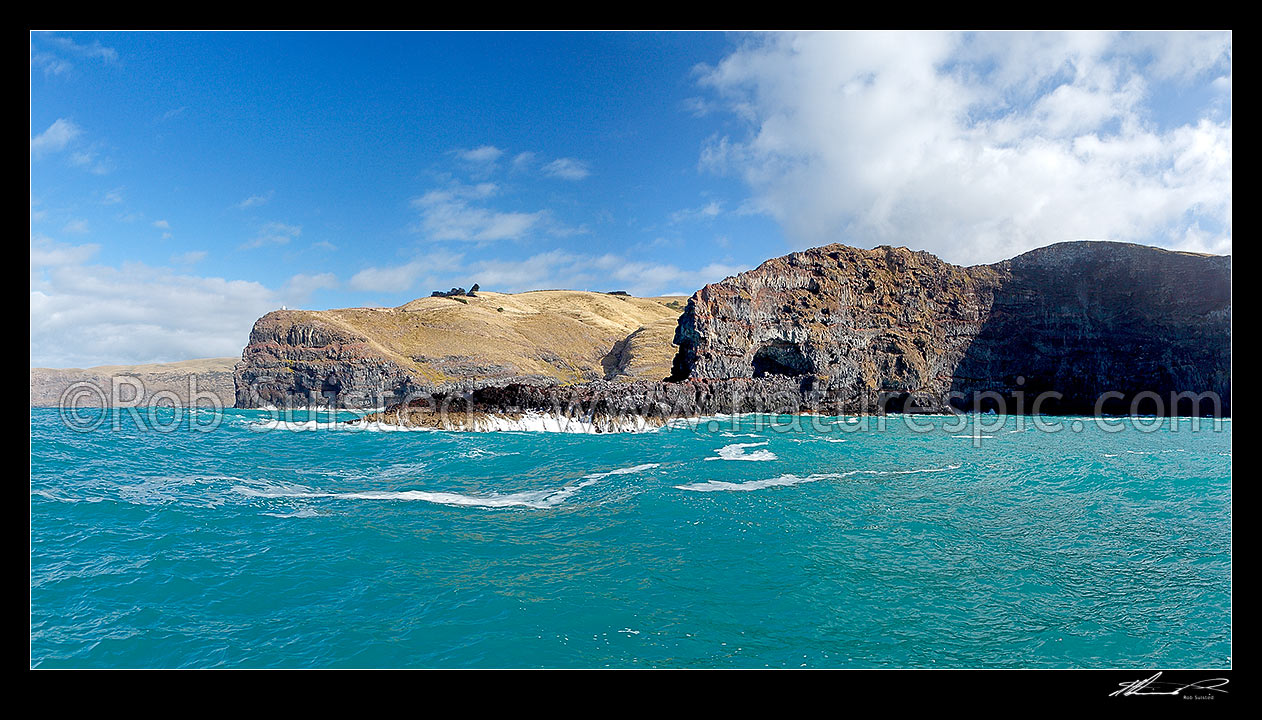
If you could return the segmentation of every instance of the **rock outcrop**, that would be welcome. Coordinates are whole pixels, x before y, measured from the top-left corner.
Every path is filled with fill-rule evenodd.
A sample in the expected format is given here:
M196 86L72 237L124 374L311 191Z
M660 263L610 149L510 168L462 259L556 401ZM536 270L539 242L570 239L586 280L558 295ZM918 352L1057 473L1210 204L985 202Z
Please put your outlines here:
M199 406L206 407L218 402L221 407L232 407L235 399L233 368L236 358L212 358L169 363L83 368L31 368L30 373L30 399L32 407L55 407L63 403L76 407L125 406L147 407L152 401L166 405L189 406L191 399L197 398Z
M780 376L755 378L710 379L669 382L640 380L628 383L597 381L580 385L513 384L480 388L467 393L424 394L381 411L347 422L370 423L449 430L519 430L542 429L591 433L637 431L660 427L670 421L704 415L750 413L785 414L833 410L820 404L826 398L816 393L803 393L796 379Z
M835 244L768 260L758 268L701 288L682 309L678 301L562 291L427 298L397 308L273 312L258 321L236 372L238 406L335 403L343 407L390 407L403 424L469 428L494 426L487 418L534 414L582 420L605 431L627 426L630 415L655 424L671 417L726 412L943 412L955 409L1056 413L1230 414L1231 259L1110 242L1075 242L1048 246L996 264L962 267L904 248L859 249ZM453 422L445 413L455 407L465 418Z
M1172 394L1217 394L1223 413L1230 413L1230 257L1183 253L1124 243L1074 242L1048 246L993 265L959 268L926 253L885 246L868 251L835 244L770 260L753 270L700 289L689 301L674 337L679 347L672 373L673 380L777 375L799 378L802 388L822 395L835 405L860 410L945 410L951 407L1030 412L1019 404L1049 392L1039 411L1090 413L1104 394L1103 412L1127 412L1137 400L1139 412L1212 413L1212 399L1171 399Z
M345 408L379 408L398 403L417 393L469 392L483 387L519 383L570 385L602 380L624 383L646 378L659 381L668 375L675 348L670 342L683 298L639 298L578 291L540 291L516 294L485 293L423 298L396 308L357 308L323 311L273 311L257 321L235 372L237 407L336 405Z

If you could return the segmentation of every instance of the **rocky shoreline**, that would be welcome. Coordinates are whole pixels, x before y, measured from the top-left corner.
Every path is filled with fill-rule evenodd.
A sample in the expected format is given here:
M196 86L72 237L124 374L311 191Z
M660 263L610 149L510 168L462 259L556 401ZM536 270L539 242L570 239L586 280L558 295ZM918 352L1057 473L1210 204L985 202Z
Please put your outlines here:
M259 322L236 373L238 402L261 397L276 405L325 401L339 407L388 407L364 419L407 426L475 430L569 422L597 433L660 425L676 418L727 413L813 413L834 414L979 412L1069 414L1231 415L1231 259L1121 243L1083 241L1047 246L999 263L969 267L952 266L928 253L890 247L865 250L836 244L771 259L755 269L704 287L690 298L674 325L674 344L640 342L646 327L589 342L589 366L604 369L571 378L488 373L473 355L438 378L409 370L405 361L382 354L380 342L309 313L296 323L272 314ZM663 359L643 360L635 354L673 352L668 376L624 372L636 362L649 369L667 366ZM252 396L249 380L263 372L286 375Z

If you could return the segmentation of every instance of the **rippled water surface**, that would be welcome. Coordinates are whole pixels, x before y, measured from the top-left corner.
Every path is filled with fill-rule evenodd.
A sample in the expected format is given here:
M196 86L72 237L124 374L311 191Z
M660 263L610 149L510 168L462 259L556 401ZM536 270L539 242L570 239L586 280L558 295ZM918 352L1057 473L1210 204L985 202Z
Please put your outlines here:
M265 411L232 410L213 432L155 430L173 416L110 416L92 433L68 430L53 410L31 410L31 664L40 667L1000 667L1231 666L1231 421L1113 420L1122 432L1107 432L1089 419L1061 419L1047 432L1023 418L912 418L883 419L865 418L723 418L640 434L349 432L328 421L275 423Z

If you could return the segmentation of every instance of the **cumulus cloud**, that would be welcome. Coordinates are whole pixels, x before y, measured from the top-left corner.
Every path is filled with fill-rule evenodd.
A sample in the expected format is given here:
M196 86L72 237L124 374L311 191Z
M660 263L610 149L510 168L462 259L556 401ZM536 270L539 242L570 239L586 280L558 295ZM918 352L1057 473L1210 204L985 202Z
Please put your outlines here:
M524 171L530 168L536 160L536 154L533 152L525 151L518 154L513 158L512 165L513 171L518 172Z
M262 226L255 237L240 246L244 249L258 248L267 245L283 245L300 236L302 232L302 227L278 222L269 222Z
M462 255L431 254L397 266L368 268L356 274L348 284L354 290L384 292L404 292L419 285L423 288L443 288L476 282L485 289L501 292L518 292L537 289L624 290L639 296L670 294L689 295L702 286L748 269L742 265L713 263L695 270L686 270L670 264L637 261L624 256L611 254L593 255L553 250L518 260L487 258L465 262Z
M571 158L559 158L546 164L542 168L543 172L549 176L561 179L575 181L584 179L590 175L590 170L585 162Z
M702 150L701 167L742 178L751 191L750 207L776 219L797 248L840 241L863 246L894 244L929 250L955 263L992 262L1047 243L1086 238L1142 242L1175 248L1231 252L1231 119L1217 105L1207 105L1192 122L1164 123L1151 104L1156 84L1202 81L1230 87L1230 34L1004 33L861 33L776 34L748 42L715 65L698 67L697 79L742 126L738 133L714 136Z
M71 245L57 242L45 236L37 235L31 237L30 248L30 262L32 270L58 266L83 264L93 257L100 249L100 245L92 243L79 245Z
M484 242L522 238L544 223L548 216L546 211L528 212L508 212L491 209L478 203L499 194L499 187L491 182L469 185L454 183L444 188L433 190L413 200L411 205L422 214L418 228L428 239L437 241L448 240Z
M82 134L81 128L69 119L59 118L40 134L30 139L30 153L37 158L47 153L58 152L62 151L72 142Z
M171 260L172 264L181 265L193 265L203 260L208 256L208 252L203 250L196 250L182 253L172 256Z
M46 76L51 77L69 74L74 66L68 57L74 57L101 61L107 64L118 62L119 56L116 49L102 45L98 40L87 44L78 43L69 38L44 35L37 35L38 42L33 38L31 45L31 66L41 68Z
M60 243L41 235L31 238L30 337L32 366L66 367L177 361L194 358L235 356L241 352L255 319L286 304L302 304L314 291L338 285L332 274L294 275L284 287L276 291L256 282L202 276L142 263L127 263L116 267L90 263L100 248L94 244L76 245ZM205 255L199 250L172 259L191 264Z
M282 294L293 301L299 303L306 302L317 290L338 288L339 284L336 277L333 273L323 273L314 275L304 274L297 274L291 277L284 287Z
M75 219L67 223L63 228L63 232L77 234L85 234L90 232L89 223L83 219Z
M675 212L670 216L671 222L676 223L698 220L707 220L715 218L722 213L722 202L712 200L704 205L694 208L687 208Z
M377 267L367 268L353 275L348 284L351 289L359 291L384 292L391 293L409 291L423 280L426 285L431 285L437 282L437 274L458 273L462 267L463 254L436 251L414 259L402 265L381 268Z
M101 60L107 63L117 62L119 58L117 51L113 48L102 45L98 40L90 43L79 43L69 37L51 37L47 40L53 45L62 50L81 57Z
M461 159L471 163L484 164L494 163L502 156L503 151L491 145L485 145L474 149L462 151L458 153Z
M246 198L236 205L238 209L247 209L261 206L270 201L274 194L273 190L265 194L252 195Z

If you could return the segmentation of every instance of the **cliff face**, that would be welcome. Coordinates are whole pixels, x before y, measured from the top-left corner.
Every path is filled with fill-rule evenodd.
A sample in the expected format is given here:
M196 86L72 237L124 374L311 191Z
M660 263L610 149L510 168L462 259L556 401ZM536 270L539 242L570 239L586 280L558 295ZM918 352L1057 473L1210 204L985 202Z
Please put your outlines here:
M1156 392L1168 406L1171 392L1219 393L1224 413L1230 412L1230 258L1189 254L1119 243L1077 242L1045 247L998 264L965 268L951 265L926 253L886 247L866 251L835 244L770 260L751 271L702 288L690 300L677 328L673 379L783 376L799 378L800 386L854 411L991 407L1000 396L1008 411L1018 411L1015 401L1049 390L1062 394L1040 407L1049 412L1090 412L1101 392L1119 392L1102 409L1122 412L1142 392ZM1177 412L1209 411L1188 401Z
M1091 413L1103 395L1102 412L1230 414L1230 257L1205 256L1121 243L1075 242L1045 247L993 265L961 267L903 248L858 249L834 244L769 260L754 270L708 285L692 296L680 317L677 301L566 291L427 298L396 308L274 312L258 321L236 370L237 406L336 403L343 407L387 407L422 394L431 397L414 406L425 425L439 422L432 405L456 398L474 413L551 412L575 401L593 406L611 425L647 397L690 413L811 410L833 413L996 408L1008 412ZM1217 394L1219 406L1210 398L1170 398L1174 394Z
M402 366L407 360L376 347L365 335L314 312L300 311L278 311L267 314L256 322L240 362L234 369L236 406L247 408L265 406L309 405L334 403L347 407L373 407L381 401L395 402L404 397L412 387L412 375Z
M1171 400L1172 393L1215 393L1221 400L1223 414L1230 414L1231 337L1231 257L1182 253L1124 243L1074 242L1041 248L996 265L1006 279L994 297L986 322L955 369L952 390L971 397L986 392L1012 399L1017 391L1031 399L1041 393L1060 393L1064 398L1049 397L1047 411L1089 413L1104 393L1119 393L1103 400L1103 412L1126 413L1138 397L1138 413L1161 412L1151 394L1156 393L1168 413L1189 414L1212 412L1211 401Z
M276 311L258 320L235 371L237 407L331 404L351 408L373 408L395 404L411 394L465 392L488 386L527 382L541 385L578 384L601 380L629 382L639 379L661 380L668 374L674 349L669 340L682 305L679 298L645 298L576 291L539 291L516 294L480 292L475 296L422 298L397 308L358 308L323 311Z
M212 358L170 363L118 366L102 366L85 369L72 368L58 369L33 367L30 371L30 399L32 407L54 407L63 402L79 407L113 406L116 392L121 405L146 407L157 396L167 405L173 397L180 406L190 406L190 398L196 395L200 406L207 407L211 401L206 396L211 395L224 407L232 407L234 402L233 358Z

